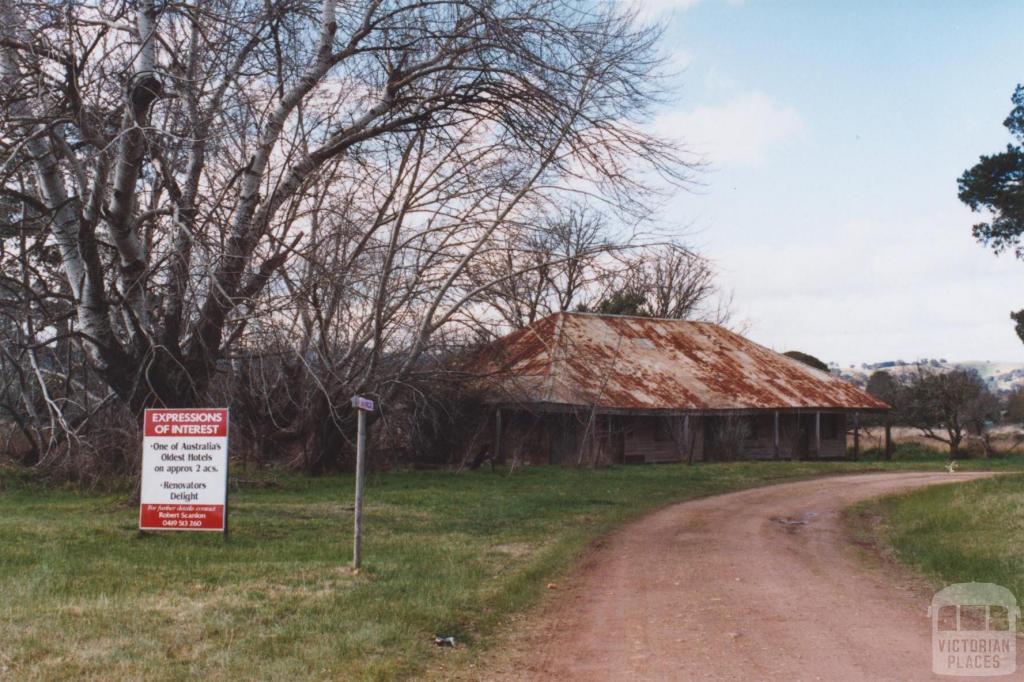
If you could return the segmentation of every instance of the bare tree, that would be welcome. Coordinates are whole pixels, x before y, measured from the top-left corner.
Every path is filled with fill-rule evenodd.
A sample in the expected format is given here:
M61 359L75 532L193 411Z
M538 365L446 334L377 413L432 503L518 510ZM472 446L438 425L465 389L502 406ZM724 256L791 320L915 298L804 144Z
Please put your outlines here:
M535 220L540 229L508 233L492 244L486 255L478 260L472 273L481 290L474 301L482 319L486 320L489 313L497 313L498 328L522 328L551 313L573 310L605 295L623 266L620 255L641 247L634 239L613 239L604 215L587 206L571 205L552 216L538 216Z
M562 231L536 217L554 214L572 188L590 187L604 199L604 210L636 220L646 212L649 169L678 184L689 171L672 148L639 128L658 91L657 30L639 26L621 9L568 0L441 0L437 2L272 0L265 2L51 4L0 0L0 134L6 316L26 323L5 327L12 373L27 401L7 401L13 410L44 428L25 428L44 450L46 434L71 433L111 400L137 414L143 407L243 400L265 433L254 438L291 438L321 452L326 442L308 444L313 424L342 435L348 426L335 407L348 392L365 389L387 400L418 385L418 371L443 366L437 360L473 326L480 295L511 281L506 271L481 275L480 265L512 248L530 255L524 269L553 289L557 306L586 288L584 263L604 247L601 230Z
M645 313L653 317L677 319L688 319L699 318L705 312L703 308L718 291L715 282L715 272L710 262L689 249L673 244L668 244L635 256L635 261L626 278L626 289L642 293L645 301Z
M947 444L952 458L959 456L961 444L969 433L982 434L986 427L986 422L997 414L998 403L976 371L958 369L946 372L937 372L920 365L916 372L910 376L896 394L897 418L920 430L925 437Z
M599 272L591 280L592 284L579 297L578 310L674 319L685 319L727 324L731 316L731 297L726 297L715 281L716 272L710 261L678 242L658 242L631 244L629 248L615 250L606 257Z

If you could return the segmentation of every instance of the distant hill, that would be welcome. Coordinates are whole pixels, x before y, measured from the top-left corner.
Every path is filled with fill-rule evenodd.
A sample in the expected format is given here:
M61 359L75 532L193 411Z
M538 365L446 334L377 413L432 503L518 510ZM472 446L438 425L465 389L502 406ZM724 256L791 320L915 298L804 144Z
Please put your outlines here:
M885 370L896 376L916 371L918 365L925 365L937 371L949 371L956 368L973 369L985 380L991 390L998 392L1005 392L1024 385L1024 363L1017 363L982 361L951 361L944 359L926 359L907 361L901 359L874 363L863 363L857 366L841 367L835 364L830 364L831 371L856 385L863 387L872 373L879 370Z

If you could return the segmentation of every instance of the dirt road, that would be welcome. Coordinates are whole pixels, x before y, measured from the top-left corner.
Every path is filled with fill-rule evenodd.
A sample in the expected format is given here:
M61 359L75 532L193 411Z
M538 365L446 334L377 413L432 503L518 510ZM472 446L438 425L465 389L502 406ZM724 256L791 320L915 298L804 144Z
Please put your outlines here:
M910 473L843 476L762 488L675 505L647 517L606 539L555 599L537 630L500 678L527 680L845 680L902 680L937 679L931 675L931 635L927 597L907 586L906 577L868 566L841 534L839 513L844 507L866 498L927 485L969 480L977 474Z

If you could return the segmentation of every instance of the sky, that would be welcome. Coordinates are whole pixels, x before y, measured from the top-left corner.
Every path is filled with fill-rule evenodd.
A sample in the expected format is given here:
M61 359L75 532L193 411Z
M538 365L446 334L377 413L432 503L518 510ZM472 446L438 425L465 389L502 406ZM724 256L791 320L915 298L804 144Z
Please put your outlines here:
M1017 82L1024 82L1024 2L972 0L956 2L928 1L638 0L646 17L665 23L665 48L675 72L671 93L651 124L659 132L679 139L707 164L694 191L677 193L666 203L661 218L719 266L721 286L733 292L735 309L753 340L780 351L797 349L838 364L931 358L1024 362L1024 346L1015 334L1008 312L1024 307L1024 263L1008 255L998 257L972 239L971 226L980 219L957 200L957 178L983 154L997 152L1011 140L1002 122L1011 108L1010 97Z

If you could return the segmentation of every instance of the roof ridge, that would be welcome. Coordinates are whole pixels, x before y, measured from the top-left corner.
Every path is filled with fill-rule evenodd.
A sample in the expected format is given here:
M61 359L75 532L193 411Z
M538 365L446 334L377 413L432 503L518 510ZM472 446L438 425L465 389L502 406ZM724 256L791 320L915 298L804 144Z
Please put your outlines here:
M619 318L644 320L650 322L668 322L711 326L725 329L717 323L703 320L692 320L677 318L656 317L643 315L614 313L605 313L586 311L560 311L552 315L563 316L570 315L597 318Z

